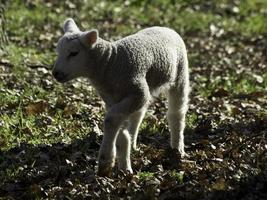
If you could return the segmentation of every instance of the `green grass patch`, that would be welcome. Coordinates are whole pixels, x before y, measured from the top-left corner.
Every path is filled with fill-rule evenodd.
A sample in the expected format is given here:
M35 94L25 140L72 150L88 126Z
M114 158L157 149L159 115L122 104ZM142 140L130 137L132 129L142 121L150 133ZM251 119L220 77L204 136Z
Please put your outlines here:
M154 173L150 172L143 171L145 172L140 172L139 171L138 176L141 181L146 181L151 179L154 178Z
M170 173L170 176L175 179L176 179L176 181L180 184L182 184L184 181L184 172L177 172L176 170L172 170Z
M18 0L13 0L8 6L5 13L7 21L6 28L8 34L16 40L24 41L23 40L29 41L34 40L38 40L41 34L45 34L45 31L48 31L46 25L48 22L54 24L54 23L59 24L64 20L65 16L63 15L59 15L55 12L51 12L51 7L48 7L46 3L41 4L37 3L37 4L33 3L33 4L28 3L28 4L22 2Z

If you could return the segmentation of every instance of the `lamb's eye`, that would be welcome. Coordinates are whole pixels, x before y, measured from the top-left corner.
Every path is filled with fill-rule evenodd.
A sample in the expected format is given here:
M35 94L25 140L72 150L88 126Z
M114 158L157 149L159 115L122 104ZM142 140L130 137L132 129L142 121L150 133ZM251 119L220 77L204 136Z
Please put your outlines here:
M77 52L71 52L68 57L73 57L77 55L79 53Z

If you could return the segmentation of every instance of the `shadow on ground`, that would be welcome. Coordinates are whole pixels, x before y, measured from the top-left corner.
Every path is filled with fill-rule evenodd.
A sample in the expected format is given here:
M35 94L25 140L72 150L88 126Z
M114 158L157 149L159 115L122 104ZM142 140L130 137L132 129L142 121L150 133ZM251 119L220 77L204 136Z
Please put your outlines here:
M89 137L82 140L75 140L70 144L36 145L24 144L5 152L0 152L0 164L1 170L0 197L7 197L17 199L54 198L59 199L64 197L75 198L115 198L131 196L137 199L221 199L266 199L267 195L265 188L267 183L266 168L263 163L266 159L266 152L257 152L255 164L253 155L247 160L243 157L247 154L245 145L261 144L265 143L263 134L253 135L244 140L244 135L236 135L232 133L238 125L234 125L224 129L220 128L209 130L204 134L203 129L189 130L186 137L189 158L180 162L178 153L168 148L168 133L155 136L148 136L141 132L140 137L140 150L132 154L132 161L135 175L127 175L114 170L113 179L102 178L95 175L99 145L101 138L92 132ZM153 174L151 178L136 176L140 171L144 172L148 171ZM267 131L264 124L259 130L259 124L249 124L246 129L253 129L256 125L258 130ZM236 142L243 137L243 143ZM236 155L236 150L240 151L240 155ZM242 169L245 165L247 170Z

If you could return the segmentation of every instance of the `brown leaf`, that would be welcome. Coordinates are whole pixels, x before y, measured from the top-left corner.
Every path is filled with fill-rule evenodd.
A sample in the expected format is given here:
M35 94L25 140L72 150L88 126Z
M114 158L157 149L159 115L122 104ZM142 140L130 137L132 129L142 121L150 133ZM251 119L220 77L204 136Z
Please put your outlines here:
M48 103L44 101L39 101L28 105L25 109L27 114L30 115L40 114L41 113L47 110L48 106Z
M0 149L6 146L7 144L6 140L5 140L2 138L0 138Z
M211 94L211 96L216 97L222 97L229 96L229 92L223 88L220 88L218 89Z
M201 139L199 143L205 146L210 144L209 140L205 139Z
M216 190L225 190L226 188L226 182L224 178L220 178L216 180L216 181L212 186L213 189Z
M40 185L36 184L34 184L30 186L30 191L35 194L40 194L43 189Z
M28 135L33 135L33 132L31 128L30 127L26 127L22 129L22 133Z
M64 116L70 116L76 113L76 108L74 106L70 105L66 105L63 111Z

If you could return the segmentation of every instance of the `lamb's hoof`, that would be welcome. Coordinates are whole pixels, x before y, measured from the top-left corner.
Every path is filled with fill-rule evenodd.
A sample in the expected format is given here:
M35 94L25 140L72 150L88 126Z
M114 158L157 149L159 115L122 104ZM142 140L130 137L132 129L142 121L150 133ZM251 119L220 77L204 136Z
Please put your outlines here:
M99 166L101 165L99 165L97 173L98 176L105 177L111 177L112 173L112 167L111 167L104 165Z
M132 143L131 148L132 150L137 151L140 149L138 148L136 143Z
M133 171L131 167L125 168L120 168L120 166L118 170L123 173L126 174L133 174Z
M184 148L178 148L180 147L176 148L177 151L181 158L183 158L187 155L186 154L184 150Z
M177 150L179 155L181 159L189 157L190 156L186 153L185 152L182 148L182 150L178 148L179 149L175 149Z
M140 147L133 146L132 149L132 150L136 152L140 151Z
M183 149L175 148L171 148L174 153L175 151L177 156L178 155L180 159L186 158L190 156L186 153L185 152Z
M183 152L181 152L179 151L181 158L188 158L189 156L187 153Z

